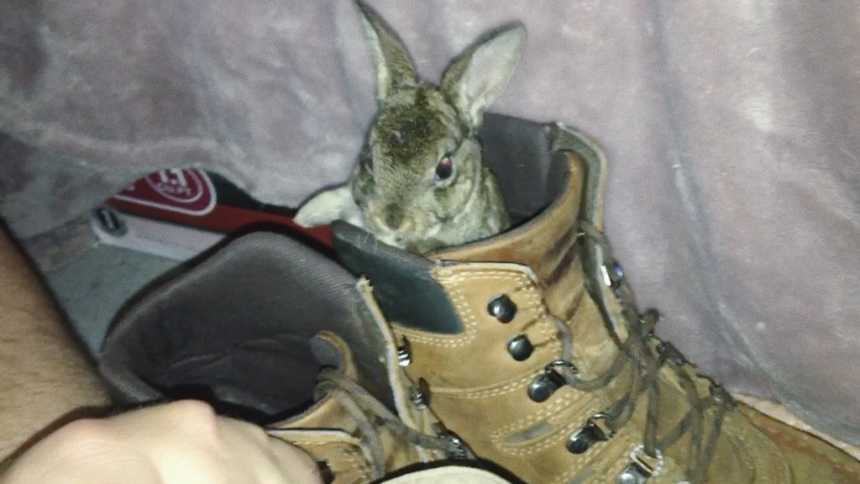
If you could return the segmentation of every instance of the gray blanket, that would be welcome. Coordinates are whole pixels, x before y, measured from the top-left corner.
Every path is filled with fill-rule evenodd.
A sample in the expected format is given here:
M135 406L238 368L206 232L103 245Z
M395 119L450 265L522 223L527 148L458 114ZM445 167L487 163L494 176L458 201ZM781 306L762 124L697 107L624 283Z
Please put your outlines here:
M451 57L488 28L519 18L526 26L530 37L522 65L494 110L537 120L563 120L592 134L604 145L611 161L607 213L608 231L643 304L658 306L664 315L658 331L732 389L779 399L813 424L855 444L860 443L860 183L860 7L856 2L758 1L536 1L372 1L402 35L424 76L435 80ZM20 237L33 237L73 219L141 174L160 167L196 165L224 174L264 201L295 206L314 189L346 178L374 108L371 64L357 13L351 1L192 0L3 0L0 13L0 212Z

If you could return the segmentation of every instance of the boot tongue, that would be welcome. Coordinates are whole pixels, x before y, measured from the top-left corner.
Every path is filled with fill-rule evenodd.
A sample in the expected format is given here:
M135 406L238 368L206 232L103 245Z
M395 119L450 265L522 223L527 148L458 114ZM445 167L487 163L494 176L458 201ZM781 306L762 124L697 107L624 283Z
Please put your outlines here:
M365 277L371 282L375 299L388 320L412 328L442 334L455 334L462 331L463 327L444 290L433 278L432 270L435 265L433 261L381 243L368 232L341 221L336 221L332 223L333 244L343 264L356 274Z

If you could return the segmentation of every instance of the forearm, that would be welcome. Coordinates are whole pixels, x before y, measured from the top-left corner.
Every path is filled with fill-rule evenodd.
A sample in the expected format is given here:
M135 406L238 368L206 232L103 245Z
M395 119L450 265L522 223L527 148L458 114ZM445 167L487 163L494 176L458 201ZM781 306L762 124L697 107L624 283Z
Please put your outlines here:
M27 445L69 420L93 408L107 405L108 399L94 371L79 351L50 299L26 260L4 232L0 229L0 334L0 371L3 375L4 389L0 397L0 460L5 459L22 447Z
M69 424L37 443L13 462L9 468L0 475L0 484L114 484L120 482L124 484L163 484L161 476L147 456L130 448L124 448L122 443L107 435L97 427L98 421L82 420Z

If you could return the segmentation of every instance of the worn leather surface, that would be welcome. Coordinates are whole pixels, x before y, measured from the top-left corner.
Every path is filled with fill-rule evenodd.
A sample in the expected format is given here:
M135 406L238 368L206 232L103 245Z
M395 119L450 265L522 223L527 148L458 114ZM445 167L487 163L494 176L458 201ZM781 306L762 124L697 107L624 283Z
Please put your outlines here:
M583 392L564 385L543 402L531 401L525 389L546 364L560 356L560 345L553 317L565 321L570 329L575 363L584 379L603 373L617 350L604 328L603 321L590 295L584 290L579 245L573 233L583 186L582 163L571 155L567 187L560 197L538 217L509 233L462 247L433 253L430 258L442 262L433 269L434 278L443 286L465 329L457 335L438 334L403 326L392 320L398 338L408 339L413 359L406 371L415 382L422 378L430 384L430 408L452 430L465 439L479 456L496 462L526 482L611 482L630 461L630 453L642 442L647 401L644 393L639 396L633 418L609 440L598 444L582 455L572 455L565 447L568 436L582 427L588 418L604 410L626 393L632 375L629 367L604 388ZM847 482L860 481L860 463L824 442L771 419L760 418L761 431L748 421L744 411L731 410L725 415L708 474L708 482L757 483ZM666 432L688 412L691 407L674 369L667 365L659 372L658 428ZM652 482L667 483L689 479L690 433L664 451L664 463ZM515 319L503 324L487 312L487 302L501 293L510 296L517 308ZM505 344L516 335L526 335L536 348L525 361L515 361ZM695 389L699 398L709 395L708 380L698 378ZM705 433L713 431L713 413L709 410L702 422ZM683 366L680 370L695 375L693 367Z
M860 444L860 351L860 291L857 243L860 220L860 135L856 129L860 111L860 41L857 2L820 3L797 0L766 2L541 0L528 2L375 0L371 2L402 35L423 75L434 80L451 57L479 34L506 21L521 19L530 33L523 63L494 109L539 121L559 120L575 124L598 138L611 159L607 214L610 235L643 304L660 308L666 316L659 331L732 388L779 399L818 427ZM0 131L13 136L0 143L0 212L24 238L40 234L85 212L137 176L158 167L193 164L221 172L265 201L295 206L312 191L346 179L373 111L373 71L356 11L348 1L187 1L6 0L0 3Z

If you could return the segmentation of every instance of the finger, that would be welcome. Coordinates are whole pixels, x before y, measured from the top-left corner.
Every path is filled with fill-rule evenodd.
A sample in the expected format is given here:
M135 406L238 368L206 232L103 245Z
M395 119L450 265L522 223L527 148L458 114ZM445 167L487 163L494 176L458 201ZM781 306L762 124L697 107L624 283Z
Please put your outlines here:
M274 460L274 465L280 470L285 482L291 483L314 484L322 484L322 478L319 467L315 461L303 450L274 437L268 437L270 450Z
M323 483L316 462L301 449L276 438L271 437L258 426L230 418L220 417L222 444L231 455L230 459L239 457L242 466L256 470L255 475L261 484L283 484L287 483L306 484Z

